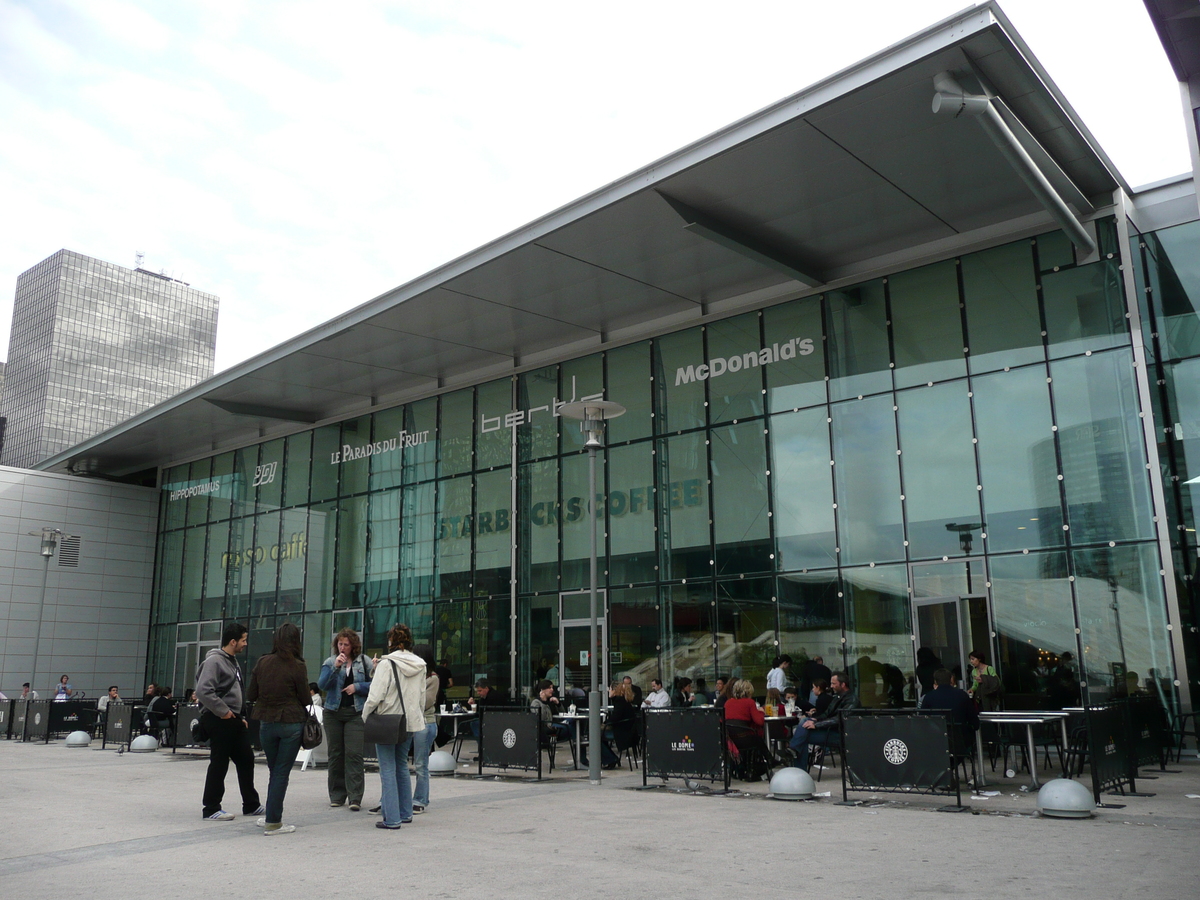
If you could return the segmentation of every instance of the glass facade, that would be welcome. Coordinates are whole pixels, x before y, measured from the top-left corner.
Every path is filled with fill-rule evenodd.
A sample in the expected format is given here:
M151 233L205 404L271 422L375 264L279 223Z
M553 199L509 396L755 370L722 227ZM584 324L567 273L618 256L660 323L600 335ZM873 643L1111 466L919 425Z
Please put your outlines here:
M245 618L251 627L251 663L285 618L303 626L314 675L334 630L348 624L362 631L367 649L381 649L388 626L404 620L449 663L460 688L480 675L517 692L556 668L566 684L584 680L570 628L587 616L588 528L593 504L600 516L599 573L610 674L630 674L645 688L651 678L745 676L763 693L772 657L784 652L848 670L868 707L912 705L916 642L934 638L919 631L913 603L938 598L982 598L986 612L967 639L996 659L1013 706L1029 708L1078 701L1082 683L1096 699L1128 691L1132 675L1175 696L1151 493L1120 264L1106 251L1097 262L1079 266L1056 232L802 298L165 470L150 676L186 685L188 672L174 667L198 624ZM593 497L579 425L557 415L562 402L603 396L629 409L610 424ZM1184 361L1163 390L1162 403L1200 405ZM1194 308L1171 334L1200 359ZM1178 553L1194 557L1194 532L1180 528ZM1174 502L1188 530L1195 520L1178 486ZM1098 223L1109 248L1115 245L1115 225ZM1188 444L1172 437L1183 466ZM1049 672L1073 672L1065 685Z

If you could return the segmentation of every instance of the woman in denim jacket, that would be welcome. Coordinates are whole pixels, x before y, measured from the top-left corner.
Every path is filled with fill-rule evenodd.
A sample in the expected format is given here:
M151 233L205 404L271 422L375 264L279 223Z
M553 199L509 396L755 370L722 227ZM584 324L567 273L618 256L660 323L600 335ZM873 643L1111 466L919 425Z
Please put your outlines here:
M362 652L361 640L353 629L343 628L333 639L333 655L324 661L317 684L325 694L323 721L328 753L328 791L331 808L348 804L351 811L358 811L361 807L364 789L363 743L363 723L361 712L370 689L372 662Z

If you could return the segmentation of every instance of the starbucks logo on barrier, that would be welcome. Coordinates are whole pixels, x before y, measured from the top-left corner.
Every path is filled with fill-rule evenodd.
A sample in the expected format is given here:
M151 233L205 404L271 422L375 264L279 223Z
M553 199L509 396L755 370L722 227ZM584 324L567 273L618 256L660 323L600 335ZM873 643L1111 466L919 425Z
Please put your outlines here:
M505 747L509 749L513 748L518 740L515 731L511 727L504 730L502 737L502 741Z
M890 739L885 744L883 748L883 755L888 762L894 765L901 765L908 759L908 749L906 745L902 740L896 739Z

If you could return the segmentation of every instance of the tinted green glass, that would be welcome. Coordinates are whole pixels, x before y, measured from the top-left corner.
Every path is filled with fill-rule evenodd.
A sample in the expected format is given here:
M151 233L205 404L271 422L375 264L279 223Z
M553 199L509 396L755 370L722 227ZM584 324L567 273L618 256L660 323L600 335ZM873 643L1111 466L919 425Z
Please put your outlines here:
M275 511L281 506L283 475L282 469L284 457L285 441L280 439L262 444L259 461L256 466L253 480L257 491L257 508L259 512Z
M705 381L696 377L696 367L706 364L702 331L698 327L655 339L654 380L656 399L656 418L659 433L674 432L693 428L705 424Z
M334 608L334 575L336 559L337 527L338 511L336 503L315 504L310 510L308 525L308 556L305 583L305 608L309 610L330 609Z
M1073 246L1069 238L1061 231L1054 231L1037 237L1033 242L1037 247L1039 269L1043 272L1056 271L1060 268L1075 265L1075 259Z
M823 407L771 417L770 421L772 464L771 472L776 540L777 567L786 570L832 566L837 563L832 484L833 476L826 409Z
M766 455L764 420L759 419L711 430L712 516L714 522L716 574L763 572L772 569Z
M228 549L229 531L229 523L221 523L208 527L208 541L205 560L205 573L204 592L200 619L218 619L222 616L226 587L226 572L230 557Z
M332 499L337 496L341 456L341 428L337 425L329 425L317 429L313 432L311 482L311 502L317 503Z
M709 576L713 571L710 543L710 519L707 450L703 434L690 434L658 441L660 536L663 558L661 577L671 579Z
M510 619L510 601L506 598L494 600L480 600L473 603L472 628L472 653L471 665L474 674L484 675L502 697L510 694L511 678L509 652L515 645Z
M831 399L838 400L888 390L892 387L884 286L881 279L830 293L826 295L827 350Z
M477 405L481 423L484 417L500 417L500 427L484 430L481 424L476 440L475 468L482 469L509 464L512 456L512 427L503 418L513 411L512 378L505 378L477 387ZM517 426L519 430L527 426Z
M562 501L559 513L562 540L561 589L565 591L590 586L590 550L591 506L589 495L588 457L583 453L561 459ZM605 583L604 567L602 563L607 553L606 533L607 529L604 505L604 477L606 453L600 450L596 460L596 491L601 500L597 530L598 582Z
M340 448L341 454L338 466L340 473L340 482L339 493L344 496L362 493L367 490L369 483L369 469L373 453L373 443L371 433L371 416L363 416L342 423L341 443Z
M518 409L526 412L527 423L518 428L519 455L522 460L538 459L553 455L557 451L559 423L564 420L553 415L553 406L558 397L558 366L550 366L522 374L518 380Z
M404 488L403 516L400 535L400 599L402 603L432 599L434 595L434 561L438 530L435 483L428 482Z
M966 345L962 332L956 261L949 260L890 276L888 280L896 370L895 374L897 388L960 377L966 374L966 365L963 349Z
M169 532L163 539L162 552L162 566L159 574L157 607L158 613L157 622L178 622L180 583L183 561L183 531Z
M707 581L693 583L689 580L687 585L672 585L664 587L661 594L662 674L664 688L670 691L675 678L682 676L693 678L702 677L715 682L716 660L714 633L715 603L713 582Z
M473 449L473 436L476 426L473 421L474 411L474 393L471 388L444 395L440 398L439 453L439 476L460 474L472 469ZM508 411L507 405L497 413L488 413L493 420L498 413L501 417L500 422L490 422L488 428L502 428L503 413Z
M1150 539L1154 535L1148 479L1131 354L1126 350L1055 362L1050 365L1071 537L1076 544L1115 540Z
M558 459L552 459L523 466L520 471L519 498L520 509L525 512L518 521L521 536L518 545L522 563L520 582L523 589L535 591L558 590L559 527L560 507L558 499Z
M284 479L283 505L292 506L307 503L309 495L313 432L309 431L287 437Z
M508 593L511 574L511 540L512 532L509 516L511 501L511 468L505 467L494 471L478 474L476 486L476 510L474 518L475 538L475 596Z
M255 519L248 517L235 518L230 522L229 557L226 576L226 603L225 614L227 618L235 620L243 619L249 613L251 578L254 553L254 535Z
M438 482L437 596L447 598L465 598L470 596L473 528L472 523L472 480L469 475Z
M187 528L184 533L183 563L179 613L181 621L193 621L200 618L201 601L203 593L203 581L205 570L205 554L207 531L204 527Z
M883 396L837 404L832 407L834 465L840 557L842 564L890 561L904 558L903 534L895 423L890 394Z
M209 518L208 513L210 493L205 489L186 500L187 510L186 519L187 525L195 525L204 524ZM188 480L189 484L202 488L212 482L211 473L212 458L191 462Z
M396 407L391 409L376 412L372 417L373 448L377 448L381 452L373 453L369 461L370 474L369 481L369 489L373 491L386 489L398 486L403 483L404 460L401 433L405 431L406 407ZM388 449L391 439L397 440L396 450Z
M771 348L773 362L765 368L769 411L776 412L824 403L826 399L825 359L820 297L811 297L770 308L763 313L764 345Z
M399 599L399 570L400 520L402 493L400 489L394 488L369 495L368 500L368 533L369 549L367 557L365 602L370 606L394 605Z
M763 366L771 357L770 353L763 354L759 313L749 313L706 325L708 363L710 367L709 380L709 419L712 425L743 418L762 415L764 409L763 398ZM723 361L724 373L715 378L712 371L718 359Z
M603 374L604 362L602 354L594 354L587 357L566 362L560 366L560 399L569 402L591 398L605 398ZM560 435L562 452L566 453L584 446L584 437L580 429L578 421L569 419L560 423Z
M306 564L308 556L308 509L285 509L281 514L281 526L279 564L279 590L281 603L286 602L289 609L304 609L304 585Z
M975 647L987 654L989 663L995 663L1005 685L1009 703L1019 703L1017 696L1025 694L1032 709L1040 704L1053 708L1077 705L1079 701L1077 643L1066 557L1065 553L1055 552L991 558L990 563L991 592L999 658L993 661L990 647Z
M898 392L897 398L905 510L907 516L910 559L982 553L982 525L972 429L970 402L965 380Z
M277 603L277 586L278 588L280 515L276 512L257 517L254 552L251 614L256 617L276 612L285 613L293 610L279 609Z
M412 444L403 450L404 484L412 484L436 478L439 442L437 398L430 398L404 406L404 429Z
M606 352L607 387L606 398L619 403L627 409L625 414L607 423L607 441L609 445L650 436L653 432L653 385L651 381L651 342L646 341Z
M656 494L654 488L652 442L643 443L608 449L608 510L610 539L609 580L612 584L645 582L656 580L655 505Z
M1035 366L972 379L983 497L989 549L993 552L1059 546L1064 542L1049 394L1045 366Z
M1190 222L1146 236L1144 243L1150 260L1149 275L1150 298L1153 305L1161 345L1167 358L1178 358L1200 355L1200 256L1195 249L1200 240L1200 222Z
M645 693L649 692L650 673L658 671L658 615L657 589L652 587L629 589L613 589L608 592L609 624L609 649L612 654L611 673L614 680L628 675Z
M978 373L1040 361L1044 358L1032 248L1029 241L1018 241L1001 247L966 255L961 261L970 353L968 360L972 373Z
M773 578L748 578L729 581L718 581L716 589L717 595L715 642L717 646L717 669L712 676L704 676L709 687L718 673L739 673L741 677L753 682L757 693L766 691L766 677L774 657L779 654L775 645L776 627L776 604L773 600ZM697 677L692 676L698 694L705 688L696 685Z
M364 586L366 575L366 542L361 539L367 530L367 497L356 497L342 500L338 505L337 567L334 608L356 608L362 606L364 601Z
M1052 358L1073 355L1089 350L1100 350L1129 343L1129 330L1126 318L1122 274L1117 260L1113 259L1044 274L1042 278L1043 296L1050 354Z
M165 512L163 517L164 529L171 530L181 527L186 523L187 502L184 498L170 499L170 492L180 490L189 486L189 466L185 465L171 468L165 471L163 475L162 486L164 494Z
M793 656L793 677L798 680L802 675L805 661L822 657L824 664L834 670L843 669L841 619L842 601L839 596L839 584L836 569L822 572L793 573L777 578L780 652Z
M907 591L907 578L904 565L848 568L842 571L846 625L846 659L852 687L857 690L861 705L866 708L895 708L914 698L910 696L914 665L910 602Z

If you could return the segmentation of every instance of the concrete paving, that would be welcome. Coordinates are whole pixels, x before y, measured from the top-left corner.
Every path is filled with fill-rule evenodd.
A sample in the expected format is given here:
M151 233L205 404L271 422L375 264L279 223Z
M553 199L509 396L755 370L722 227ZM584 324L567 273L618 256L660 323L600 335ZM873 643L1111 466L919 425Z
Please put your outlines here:
M833 796L803 803L766 800L767 785L733 784L738 793L727 796L688 792L682 783L641 791L641 774L607 772L599 788L578 773L557 771L540 784L519 777L474 779L464 767L455 777L434 779L430 810L396 832L375 829L375 815L328 807L324 770L293 771L283 819L298 826L296 833L266 838L246 816L225 823L200 820L200 799L207 761L203 754L121 754L108 750L0 741L0 820L4 837L0 860L0 896L11 898L246 895L297 898L418 892L422 897L637 898L654 896L900 898L952 895L973 898L1080 897L1103 900L1198 897L1197 852L1200 798L1200 762L1194 758L1169 766L1174 772L1138 784L1155 798L1104 797L1123 809L1101 809L1087 821L1037 818L1034 797L1017 789L1024 779L1000 780L998 796L970 802L973 815L934 812L941 800L852 793L862 806L842 807L837 769L828 772L819 789ZM226 808L240 810L234 773L230 770ZM367 775L369 806L378 801L378 776ZM259 765L257 783L265 800L266 765Z

